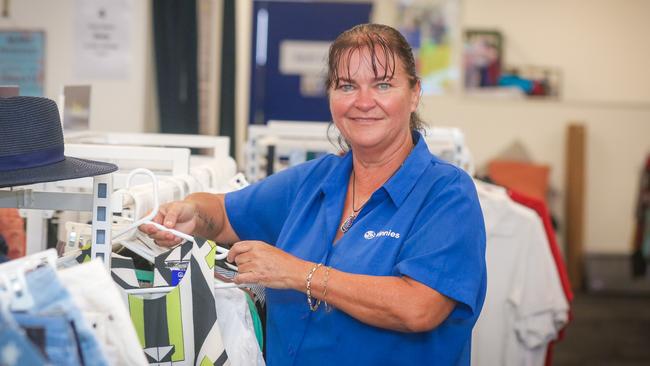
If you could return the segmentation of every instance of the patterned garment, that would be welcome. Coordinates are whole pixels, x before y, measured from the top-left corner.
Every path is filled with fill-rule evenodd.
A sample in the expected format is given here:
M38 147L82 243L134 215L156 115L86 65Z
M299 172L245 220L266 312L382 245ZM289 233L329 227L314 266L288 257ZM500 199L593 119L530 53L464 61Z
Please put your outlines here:
M196 244L189 241L155 258L154 287L175 286L173 290L161 296L154 296L127 295L130 314L141 344L151 365L230 365L217 322L214 294L214 269L216 246L214 242L196 238ZM128 262L116 261L117 268L113 268L113 276L123 280L115 282L127 288L133 288L133 281L123 281L129 269Z

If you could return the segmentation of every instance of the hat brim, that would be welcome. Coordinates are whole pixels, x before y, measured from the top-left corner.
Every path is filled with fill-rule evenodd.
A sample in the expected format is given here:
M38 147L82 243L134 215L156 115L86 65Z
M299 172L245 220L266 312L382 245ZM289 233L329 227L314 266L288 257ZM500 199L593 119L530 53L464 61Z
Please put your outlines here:
M116 171L119 168L114 164L69 157L65 157L65 159L57 163L34 168L20 169L0 172L0 188L33 184L38 183L49 182L89 177L106 174Z

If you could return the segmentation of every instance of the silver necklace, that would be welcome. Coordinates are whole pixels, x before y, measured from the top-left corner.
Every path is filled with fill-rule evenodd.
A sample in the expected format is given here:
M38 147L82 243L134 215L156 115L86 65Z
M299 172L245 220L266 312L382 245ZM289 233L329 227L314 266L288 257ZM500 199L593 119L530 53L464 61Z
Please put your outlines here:
M352 174L353 185L352 190L353 190L352 201L352 208L353 212L348 216L341 226L340 230L344 233L345 233L350 229L354 222L359 212L365 206L365 202L360 208L356 209L355 208L355 185L356 187L355 173L353 169Z
M352 178L353 182L352 193L352 208L353 212L348 216L339 229L344 233L345 233L350 229L354 222L358 214L363 208L368 201L367 201L357 209L355 209L355 198L356 194L355 189L356 184L355 173L354 168L352 168ZM390 175L386 181L390 180L404 164L404 160L401 165ZM415 145L412 145L408 155L407 153L407 159L412 151Z

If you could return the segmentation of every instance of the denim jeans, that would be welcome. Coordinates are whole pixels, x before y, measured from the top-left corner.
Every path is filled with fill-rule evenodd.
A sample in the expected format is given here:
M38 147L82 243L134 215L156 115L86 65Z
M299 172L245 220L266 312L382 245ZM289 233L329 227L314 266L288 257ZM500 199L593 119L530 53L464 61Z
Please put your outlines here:
M50 267L43 267L26 274L27 287L34 300L34 306L25 313L28 315L45 317L48 316L58 316L65 320L70 325L76 336L80 351L82 364L86 366L104 366L108 364L99 343L94 334L90 326L83 317L81 312L74 303L69 293L61 283L58 278L54 270Z
M79 347L77 340L76 333L71 322L66 319L63 314L56 315L54 314L45 316L22 313L14 313L14 319L27 334L32 343L40 349L47 358L48 362L55 366L81 365Z
M0 365L7 366L40 365L44 365L46 361L42 356L41 352L31 343L22 330L9 323L0 312Z

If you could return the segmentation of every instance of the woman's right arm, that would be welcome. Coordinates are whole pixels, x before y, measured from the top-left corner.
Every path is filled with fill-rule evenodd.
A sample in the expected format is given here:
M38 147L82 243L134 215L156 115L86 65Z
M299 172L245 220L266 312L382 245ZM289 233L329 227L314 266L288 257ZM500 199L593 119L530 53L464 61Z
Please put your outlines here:
M189 195L182 201L171 202L160 206L158 214L154 217L153 221L188 234L214 240L223 244L232 244L240 240L230 224L225 211L224 194L213 194L200 192ZM170 233L159 230L152 225L140 225L140 230L147 234L162 246L173 246L178 244L183 240Z

